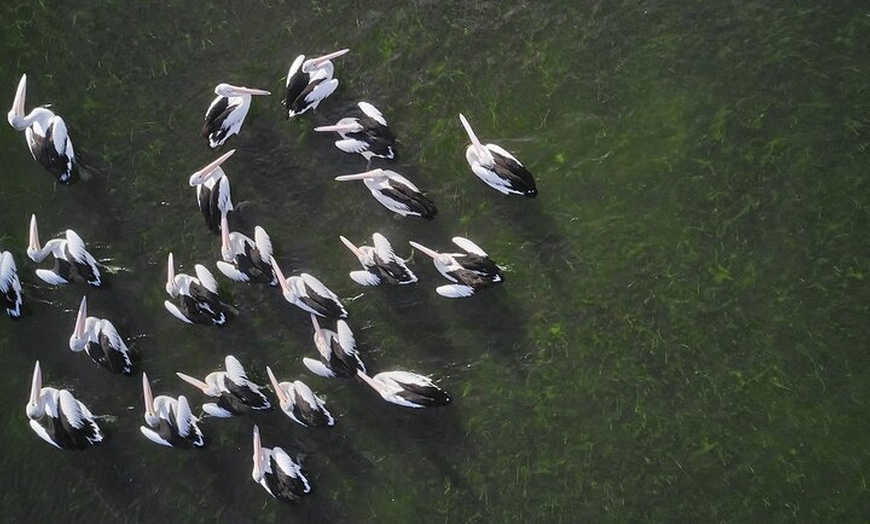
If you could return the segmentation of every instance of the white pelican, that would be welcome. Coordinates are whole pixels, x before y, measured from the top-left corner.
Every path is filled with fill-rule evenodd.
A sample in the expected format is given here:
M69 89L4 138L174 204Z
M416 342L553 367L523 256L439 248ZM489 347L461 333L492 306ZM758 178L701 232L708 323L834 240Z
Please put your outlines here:
M78 180L78 175L72 142L69 137L66 125L63 119L45 106L33 109L30 113L25 115L26 74L23 74L18 85L12 107L7 116L9 124L18 131L24 130L28 147L34 159L58 179L60 183L68 184Z
M530 172L511 154L499 146L494 144L482 145L464 116L460 114L460 119L472 143L466 150L466 158L474 173L489 186L505 194L514 194L535 197L537 193L536 184Z
M20 318L22 312L23 296L21 286L13 256L10 251L2 251L0 254L0 309L4 309L11 318Z
M253 282L269 284L273 286L277 285L277 280L271 266L272 248L270 237L262 227L256 226L254 232L254 240L239 232L230 232L226 216L221 219L221 253L223 261L216 261L217 268L228 278L238 282Z
M404 260L397 256L388 240L382 235L376 232L372 236L374 247L368 246L356 246L344 236L339 237L346 247L358 257L360 264L366 269L349 272L349 277L362 286L376 286L382 283L393 285L401 285L414 283L418 281L417 277L407 266Z
M375 198L384 206L395 213L405 216L419 216L430 221L437 215L437 209L434 202L430 199L405 177L391 170L379 169L356 174L338 176L334 180L343 181L362 180Z
M384 400L404 407L419 408L443 406L450 404L452 400L447 393L434 384L430 378L415 373L403 371L396 371L382 372L370 377L361 370L357 372L359 377L381 395Z
M288 382L279 382L268 365L266 369L272 385L278 399L281 410L294 421L303 426L327 427L335 425L335 419L326 408L324 403L307 385L300 381Z
M198 425L199 420L191 411L188 401L184 395L180 395L177 399L169 396L161 395L154 398L147 375L143 372L142 377L143 394L145 407L144 416L146 425L140 427L141 433L152 442L165 446L183 448L195 447L200 448L206 446L206 440Z
M286 278L274 258L272 256L271 264L282 290L285 300L305 311L323 317L337 319L347 317L347 312L339 300L336 294L327 288L322 282L312 275L304 273Z
M221 83L215 87L214 92L217 96L207 109L201 135L208 139L211 148L216 148L222 145L230 136L238 134L250 108L252 95L271 95L269 91L258 89L236 86L225 83Z
M359 102L358 106L363 113L364 117L347 117L340 120L334 125L316 127L314 131L323 132L336 132L341 135L342 139L335 142L336 147L347 153L360 153L368 162L373 157L391 159L395 158L395 136L380 111L372 105L366 102Z
M79 309L75 326L69 341L69 346L72 351L77 352L84 350L93 361L112 372L127 375L131 374L133 366L130 353L125 343L114 326L109 320L87 316L87 299L83 296Z
M437 293L448 298L457 298L471 296L476 290L488 287L503 281L500 269L479 246L464 237L452 237L452 242L462 249L465 253L440 253L413 241L409 242L412 246L433 258L433 263L438 271L446 278L456 284L443 285L435 289Z
M210 271L204 266L200 264L195 265L196 278L186 274L175 274L173 253L169 253L168 258L166 290L170 297L179 299L178 306L168 300L164 302L164 306L173 316L187 323L224 326L234 317L235 311L229 306L223 303L217 293L217 283Z
M259 484L274 498L288 502L296 502L304 495L310 492L312 488L309 482L302 472L301 466L297 463L280 447L268 448L262 448L258 427L255 425L253 429L253 462L252 479Z
M204 394L218 399L216 403L205 403L202 407L205 412L212 416L224 418L254 410L271 410L272 406L268 398L260 391L261 387L248 380L245 370L239 361L233 355L225 356L225 371L218 371L210 373L206 376L204 382L180 372L176 373L178 377L201 390Z
M338 80L333 78L334 69L331 59L339 57L347 53L350 49L344 49L323 56L306 60L304 55L299 55L294 61L288 71L285 87L285 97L282 102L288 112L288 119L312 109L316 109L320 102L334 92L338 85Z
M33 431L46 442L60 449L85 449L104 440L104 435L88 408L74 397L68 390L42 386L42 377L39 361L35 361L30 398L26 408L26 413Z
M197 203L209 229L214 232L219 232L221 219L234 209L231 197L230 182L220 165L235 153L235 149L229 151L191 175L189 185L196 188Z
M353 378L358 370L365 372L366 370L357 350L353 334L344 320L338 320L336 324L336 331L321 328L316 316L312 314L311 319L314 330L314 342L320 356L320 360L308 358L303 358L303 364L313 373L325 378L339 377L344 378Z
M55 264L52 270L36 269L36 275L45 282L52 285L63 285L72 281L83 282L99 288L102 284L100 268L94 257L87 250L84 242L79 235L72 230L66 230L65 237L49 240L44 246L40 246L36 216L32 215L30 223L29 235L28 256L35 262L39 263L50 254L55 257Z

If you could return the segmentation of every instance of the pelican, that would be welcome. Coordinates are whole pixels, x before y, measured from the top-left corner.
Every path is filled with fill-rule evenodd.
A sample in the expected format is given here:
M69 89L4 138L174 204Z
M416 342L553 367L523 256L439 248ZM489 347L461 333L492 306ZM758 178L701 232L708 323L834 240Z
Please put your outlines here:
M40 438L59 449L74 449L83 450L104 440L104 435L88 408L74 397L68 390L42 386L42 377L39 361L35 361L30 398L26 408L26 413L32 429Z
M404 407L419 408L445 406L451 403L451 399L447 393L434 384L430 378L415 373L403 371L396 371L382 372L370 377L358 369L357 374L362 380L380 394L384 400Z
M235 153L235 149L229 151L191 175L189 185L196 188L197 203L209 229L214 232L219 232L221 221L234 207L231 199L230 182L220 165Z
M260 391L261 387L248 380L245 370L239 361L231 355L225 357L225 371L218 371L210 373L206 376L204 382L180 372L176 373L178 377L201 390L205 395L218 398L217 403L207 403L202 406L204 412L216 417L224 418L254 410L271 410L272 406L268 398Z
M49 240L44 246L40 247L36 215L32 215L30 220L28 255L33 261L39 263L50 254L55 257L55 264L53 270L37 269L35 274L45 282L52 285L63 285L72 281L85 282L94 287L102 286L100 268L93 256L86 249L85 243L77 233L72 230L66 230L65 237Z
M320 356L320 360L308 358L303 358L303 364L314 374L327 378L339 377L344 378L353 378L358 370L365 372L365 367L359 356L353 334L345 321L337 320L336 331L321 328L316 316L312 314L311 319L314 330L314 342Z
M281 447L267 448L262 447L258 428L255 424L253 431L253 462L252 479L259 484L274 498L289 502L296 502L304 495L311 491L311 485L303 473L300 465L295 462Z
M316 109L320 102L334 92L338 85L338 80L332 77L334 69L331 59L339 57L347 53L350 49L344 49L319 57L306 60L304 55L299 55L292 64L287 73L285 97L282 102L288 112L288 119L312 109Z
M0 309L4 309L11 318L20 318L22 310L23 298L22 290L13 256L10 251L2 251L0 254Z
M282 290L285 300L305 311L322 317L338 319L347 317L347 312L336 295L314 276L304 273L286 278L274 258L271 257L271 264Z
M221 253L223 260L216 262L217 267L227 278L239 282L256 282L277 286L277 280L271 266L272 248L270 237L262 227L256 225L254 233L254 240L239 232L230 232L226 216L222 216L221 221Z
M188 401L184 395L180 395L177 399L164 395L154 397L146 374L142 373L142 383L145 408L144 417L146 425L140 427L141 433L152 442L169 447L187 448L194 447L201 448L206 445L206 440L198 425L199 420L191 411Z
M390 243L384 236L376 232L372 236L374 247L366 246L356 246L344 236L339 237L346 247L357 256L364 270L353 271L349 273L351 279L363 286L375 286L385 283L393 285L411 284L418 281L417 277L407 266L404 260L396 256Z
M337 176L334 180L341 181L362 180L375 198L384 206L395 213L405 216L419 216L425 219L429 220L435 217L437 213L436 205L412 183L406 178L394 171L379 169L361 173Z
M236 313L231 307L223 303L217 293L217 283L210 271L204 266L199 264L195 265L196 278L185 274L175 274L173 253L169 253L168 258L166 290L171 298L180 298L179 306L166 299L164 306L171 314L183 322L222 326L227 324Z
M499 146L494 144L482 145L464 116L460 114L460 120L472 143L466 150L466 158L474 173L489 186L504 194L514 194L535 197L537 193L536 184L530 172L511 154Z
M326 408L324 403L307 385L300 381L288 382L279 382L268 365L266 369L273 388L279 400L281 410L294 421L305 427L312 426L322 427L334 426L335 420Z
M77 352L84 350L93 361L112 372L127 375L131 374L133 366L129 350L113 324L108 320L87 316L87 298L83 297L78 311L76 323L73 332L69 340L69 346L72 351Z
M211 148L216 148L222 145L230 136L238 134L250 108L252 95L271 95L269 91L238 86L222 83L215 87L214 92L217 96L207 109L201 135L208 139Z
M364 115L360 118L351 117L343 118L334 125L316 127L314 131L323 132L338 132L343 139L335 142L336 147L347 153L360 153L369 163L373 157L393 159L395 155L394 147L395 143L395 136L380 111L372 105L366 102L359 102L358 106Z
M62 118L53 112L46 106L33 109L29 114L25 115L26 79L26 74L23 74L18 85L12 107L7 115L8 122L15 129L19 131L24 130L28 147L34 159L57 178L58 182L65 184L71 183L79 179L78 175L73 146L68 134L66 125Z
M500 269L479 246L464 237L452 237L452 242L462 249L465 253L440 253L413 241L409 241L412 246L433 258L433 263L438 271L446 278L456 284L443 285L435 289L437 293L448 298L457 298L471 296L476 290L488 287L503 281Z

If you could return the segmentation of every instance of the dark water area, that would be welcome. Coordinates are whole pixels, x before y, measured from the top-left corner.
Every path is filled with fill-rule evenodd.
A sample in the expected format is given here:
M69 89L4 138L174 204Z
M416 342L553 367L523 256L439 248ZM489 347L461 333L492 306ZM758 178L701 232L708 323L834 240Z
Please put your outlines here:
M27 109L47 103L66 120L87 179L61 187L30 157L22 134L5 125L0 135L0 248L14 253L28 311L18 322L0 317L0 513L4 522L736 522L866 522L870 513L868 486L870 415L868 188L867 166L870 11L863 3L773 5L767 2L280 2L5 2L0 9L0 101L10 108L20 74L28 74ZM216 83L268 89L272 96L256 97L242 130L220 150L238 150L225 165L240 212L232 226L250 235L257 224L268 230L285 273L314 273L344 300L362 355L371 372L404 369L430 375L454 397L449 408L416 411L388 404L358 383L314 377L301 362L316 355L309 319L272 288L232 283L215 270L220 240L206 229L187 178L217 155L198 134ZM143 407L140 377L113 376L67 346L83 293L92 315L110 319L130 343L157 394L187 395L198 408L204 398L174 375L178 370L201 378L235 354L258 384L267 384L266 364L283 380L301 379L323 398L338 422L332 429L302 428L279 412L201 422L210 446L188 451L159 447L142 437ZM368 244L375 230L389 238L401 256L412 255L407 240L444 250L456 234L476 241L504 268L505 284L460 301L434 293L445 282L421 252L409 262L421 282L402 288L362 288L347 277L359 265L337 236ZM398 136L399 159L371 164L397 170L428 192L440 210L435 221L396 217L378 204L360 182L335 183L334 176L366 170L363 157L343 153L313 127L337 122L363 100L378 106ZM24 410L36 359L49 386L68 388L104 420L105 444L80 453L55 450L30 431ZM36 213L43 242L71 227L112 270L105 289L46 286L26 255L28 220ZM226 329L182 324L163 308L167 253L185 273L199 262L215 271L222 293L241 313ZM463 156L468 139L458 121L462 111L481 138L513 152L535 175L540 193L536 199L505 197L473 176ZM287 122L280 103L286 71L298 53L314 56L347 47L351 52L334 61L340 88L315 111ZM275 501L251 479L251 429L257 423L267 447L280 446L301 459L315 490L296 505Z

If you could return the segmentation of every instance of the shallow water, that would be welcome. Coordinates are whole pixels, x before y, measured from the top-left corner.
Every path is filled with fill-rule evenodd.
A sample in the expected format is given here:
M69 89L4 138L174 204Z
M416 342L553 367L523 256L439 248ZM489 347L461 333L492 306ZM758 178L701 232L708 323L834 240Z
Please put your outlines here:
M20 73L28 73L28 107L48 102L66 121L89 178L72 187L59 187L29 156L21 133L0 131L0 248L13 251L25 289L28 315L17 323L0 317L0 466L4 477L0 509L9 522L400 522L864 522L870 512L867 483L868 383L867 104L870 16L858 1L829 10L808 2L779 9L766 3L544 2L324 2L191 3L5 2L0 9L0 84L10 105ZM172 251L183 271L219 259L219 242L202 224L187 177L215 157L197 131L219 81L269 89L274 95L256 99L241 134L226 143L238 152L226 165L236 202L244 202L237 228L266 227L285 271L314 273L344 299L369 369L407 369L432 375L455 399L446 410L410 410L388 405L356 383L315 378L300 361L314 352L309 320L272 289L218 281L241 315L226 329L186 326L163 310L166 253ZM114 377L66 347L83 292L94 315L110 318L136 349L157 393L198 397L174 372L203 376L234 353L261 384L268 364L282 380L302 379L325 399L339 423L330 430L305 429L278 413L203 422L209 449L190 452L160 448L141 437L142 405L139 378ZM433 290L444 281L419 253L411 261L422 282L409 288L360 288L346 276L358 263L338 240L339 233L361 244L378 230L405 256L409 239L443 249L456 234L474 239L505 268L506 283L465 300L443 300ZM312 127L337 121L361 99L378 106L399 136L400 159L388 164L428 191L440 209L434 222L390 216L359 183L334 183L333 176L365 170L363 158L342 153ZM106 445L80 453L56 451L32 434L23 411L35 359L41 360L46 384L69 388L96 413L108 415ZM43 241L69 227L79 232L96 256L117 269L105 289L51 288L37 280L25 252L29 214L38 215ZM474 178L465 162L460 110L482 138L512 150L537 177L537 199L506 198ZM287 123L280 112L282 78L296 54L322 54L345 46L352 51L335 62L340 89L313 113ZM266 446L281 446L302 458L316 491L294 506L274 501L250 479L252 423L259 423Z

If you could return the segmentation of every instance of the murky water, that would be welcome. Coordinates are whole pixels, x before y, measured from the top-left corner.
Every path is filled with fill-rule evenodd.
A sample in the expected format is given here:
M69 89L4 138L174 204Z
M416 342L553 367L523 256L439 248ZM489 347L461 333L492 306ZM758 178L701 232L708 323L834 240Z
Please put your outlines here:
M867 89L870 18L863 5L771 7L763 2L665 4L652 2L325 2L188 3L5 2L0 9L0 92L10 105L20 73L28 73L28 107L49 102L66 120L90 179L61 188L28 155L23 136L7 126L0 134L0 248L13 251L24 285L29 314L17 323L0 317L1 511L8 522L749 522L863 522L868 516L868 390ZM219 260L219 242L202 224L187 177L216 156L197 132L219 81L267 89L274 95L256 98L242 133L227 143L238 152L225 166L241 209L236 228L266 227L286 271L314 273L344 299L365 360L371 370L406 369L432 375L455 399L447 409L419 411L390 406L357 383L316 378L300 362L315 353L309 320L272 289L220 281L222 291L241 313L226 330L183 325L163 309L166 254L172 251L182 270ZM83 292L94 315L110 318L136 349L157 393L200 397L173 373L203 376L234 353L261 384L268 364L283 379L302 379L325 399L339 423L329 430L305 429L278 413L202 422L211 446L194 452L160 448L141 437L142 404L139 378L114 377L66 347ZM422 282L406 288L360 288L346 276L358 263L337 239L340 233L361 244L378 230L406 257L409 239L443 249L456 234L474 239L505 268L506 284L465 300L445 300L433 291L443 280L419 252L411 262ZM337 183L334 176L366 169L362 157L342 153L312 127L338 121L362 99L381 109L399 137L399 160L373 162L397 170L426 190L440 208L434 222L395 217L376 203L360 183ZM39 358L47 384L69 388L95 412L108 416L106 445L80 453L55 451L31 433L24 412L32 365ZM36 278L25 252L29 214L37 213L43 240L72 227L115 272L105 289L49 288ZM537 199L506 198L474 178L465 162L461 111L483 138L514 152L536 176L540 193ZM335 62L340 89L313 113L287 123L279 105L284 74L297 53L313 55L345 47L352 51ZM251 480L251 427L258 423L265 443L300 456L316 490L297 505L280 504Z

